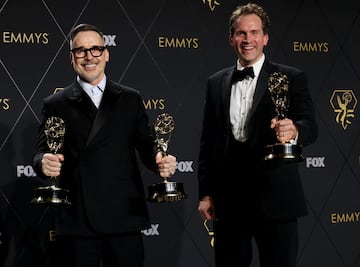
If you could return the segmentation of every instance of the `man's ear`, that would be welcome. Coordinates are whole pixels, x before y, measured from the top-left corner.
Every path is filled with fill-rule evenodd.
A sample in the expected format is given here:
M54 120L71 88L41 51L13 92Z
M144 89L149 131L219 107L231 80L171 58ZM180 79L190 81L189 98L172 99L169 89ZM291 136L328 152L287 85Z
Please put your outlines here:
M69 57L71 66L72 64L73 66L73 54L70 52Z

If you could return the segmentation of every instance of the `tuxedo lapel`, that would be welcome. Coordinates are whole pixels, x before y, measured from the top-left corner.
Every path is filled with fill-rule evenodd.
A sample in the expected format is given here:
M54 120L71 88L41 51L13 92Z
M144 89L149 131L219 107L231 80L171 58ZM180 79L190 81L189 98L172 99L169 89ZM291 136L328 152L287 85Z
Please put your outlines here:
M259 74L259 76L256 87L254 95L253 104L253 109L255 110L259 104L264 95L268 90L268 81L271 73L276 72L277 70L276 66L269 61L270 60L265 60L265 61Z
M255 90L253 100L253 104L248 117L248 125L247 125L249 133L250 133L255 130L254 129L254 123L255 121L252 117L255 112L257 109L268 89L268 81L270 73L274 71L273 70L271 63L268 61L266 59L260 71Z
M229 111L230 113L230 100L232 84L232 76L234 69L235 68L229 68L223 79L222 83L222 98L224 109L224 115L225 115L223 119L225 120L229 128L231 129L230 120L230 116Z
M75 103L76 109L83 115L91 119L93 119L93 117L95 117L97 110L95 106L92 102L88 95L84 92L80 85L76 82L72 85L72 92L70 96L68 97L70 101Z
M259 78L258 78L255 90L253 99L253 103L252 110L256 110L256 109L267 90L267 84L269 76L269 74L266 68L266 66L264 66L260 72Z
M103 97L96 115L86 143L88 145L94 138L99 131L103 126L109 116L111 116L113 108L116 106L116 102L119 95L119 91L113 90L112 86L108 85L107 86L104 91Z

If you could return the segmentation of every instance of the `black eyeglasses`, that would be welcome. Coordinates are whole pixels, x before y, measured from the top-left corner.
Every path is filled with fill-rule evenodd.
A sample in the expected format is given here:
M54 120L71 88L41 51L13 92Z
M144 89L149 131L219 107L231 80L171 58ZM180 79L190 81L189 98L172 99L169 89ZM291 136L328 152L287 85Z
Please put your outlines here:
M98 57L102 56L103 52L106 48L106 46L94 46L92 47L87 49L82 47L76 48L71 49L70 51L74 54L76 58L84 58L87 54L88 51L90 51L90 54L94 57Z

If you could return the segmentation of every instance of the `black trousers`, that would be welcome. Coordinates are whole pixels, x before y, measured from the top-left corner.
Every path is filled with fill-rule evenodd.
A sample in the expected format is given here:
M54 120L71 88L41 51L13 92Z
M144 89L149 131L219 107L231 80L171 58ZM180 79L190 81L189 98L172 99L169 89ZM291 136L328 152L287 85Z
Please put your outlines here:
M52 260L51 266L62 267L139 267L143 267L144 263L144 247L141 232L134 232L130 233L113 235L103 235L92 237L66 236L57 236L53 247L55 250L53 254L54 256Z
M217 267L247 267L251 265L253 253L252 242L255 241L259 255L260 267L295 267L298 247L298 229L296 220L284 221L272 221L257 217L246 216L239 220L234 219L239 216L232 216L232 217L220 219L214 222L215 244L215 261ZM234 213L239 212L234 209Z
M296 219L279 221L280 220L272 220L264 216L260 202L262 190L268 190L263 188L262 176L257 174L264 167L259 162L255 160L257 153L245 143L238 142L231 138L226 159L227 164L221 177L227 177L223 181L219 181L214 195L215 211L217 218L214 222L215 252L215 261L217 267L247 267L251 265L253 258L253 251L252 244L255 243L257 247L259 255L259 260L261 267L296 267L298 244L298 228ZM244 169L253 171L250 175Z

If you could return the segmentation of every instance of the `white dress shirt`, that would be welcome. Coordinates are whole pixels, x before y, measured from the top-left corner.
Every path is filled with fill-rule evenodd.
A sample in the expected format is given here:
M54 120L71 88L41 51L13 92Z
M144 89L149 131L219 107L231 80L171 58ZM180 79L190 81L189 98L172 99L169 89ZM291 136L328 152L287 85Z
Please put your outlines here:
M78 77L77 76L77 81L78 81L80 85L83 89L89 96L93 102L96 107L99 108L100 103L102 99L103 93L105 89L106 81L106 76L104 76L104 77L97 85L93 85L83 81Z
M248 138L247 128L248 116L252 107L254 94L258 77L262 66L265 59L265 55L263 54L259 61L258 61L252 66L254 73L254 78L248 77L241 81L239 81L233 84L231 89L230 110L230 120L233 134L236 140L241 142L245 142ZM244 67L237 60L237 69L241 71Z

